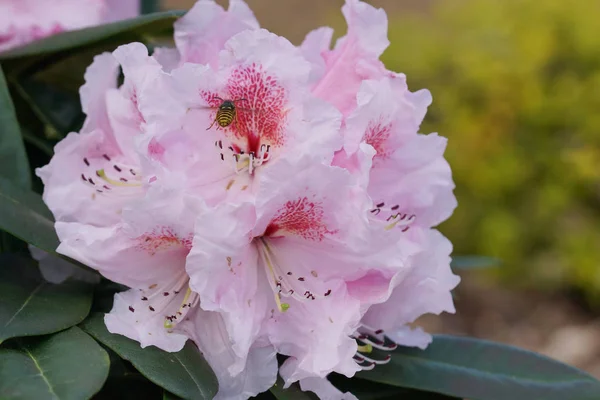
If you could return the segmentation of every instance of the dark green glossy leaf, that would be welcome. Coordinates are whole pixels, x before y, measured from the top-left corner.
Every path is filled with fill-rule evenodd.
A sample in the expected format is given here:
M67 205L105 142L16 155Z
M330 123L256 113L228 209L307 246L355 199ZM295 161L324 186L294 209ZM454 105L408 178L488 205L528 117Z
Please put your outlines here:
M424 351L418 349L402 347L393 352L391 362L385 365L377 366L373 371L364 371L356 374L360 378L391 385L435 392L472 400L529 400L533 399L556 400L572 399L583 400L600 400L600 382L582 371L538 354L513 347L472 338L443 335L437 335L430 346Z
M59 243L54 227L54 223L52 215L43 201L40 195L28 190L20 189L7 180L0 177L0 229L4 230L21 239L39 248L48 252L54 253Z
M142 0L141 3L141 11L143 14L147 14L157 12L160 10L160 5L158 0Z
M15 340L8 348L0 348L0 398L4 400L39 400L43 399L58 400L77 400L89 398L99 391L107 378L109 367L109 359L107 354L93 339L76 327L72 327L68 330L52 335Z
M37 137L63 138L79 121L83 121L84 116L82 112L78 94L66 91L47 83L32 79L25 79L21 81L14 80L12 83L16 95L21 97L39 121L45 125L45 131L38 133ZM52 155L52 149L50 155Z
M271 394L272 394L279 400L313 400L318 398L314 393L310 392L303 392L300 388L298 384L293 384L287 389L283 389L284 383L282 379L279 376L276 383L270 390Z
M501 265L501 260L492 257L482 256L456 256L452 258L451 267L454 269L481 269L486 268L497 267Z
M13 337L38 335L51 333L63 330L79 323L88 315L92 300L92 286L83 282L68 280L61 284L51 284L43 279L34 261L22 257L4 254L0 256L0 342Z
M328 378L335 386L343 392L349 392L356 396L359 400L394 400L398 399L419 400L461 400L457 398L433 392L428 392L412 389L397 387L383 384L362 379L350 379L340 375L335 374L331 374Z
M166 45L172 42L173 24L178 17L184 14L180 11L171 11L140 16L136 18L74 31L66 32L37 41L29 45L0 54L10 84L24 86L24 80L32 79L39 83L46 83L61 91L77 95L83 80L85 69L91 64L93 57L103 52L112 51L120 45L135 42L145 42L150 48L155 44ZM52 119L46 113L46 109L38 103L36 96L30 93L28 97L34 101L27 101L36 116L48 126ZM76 126L70 121L58 121L65 124ZM52 132L48 132L46 136L53 137ZM56 132L65 132L62 128Z
M31 179L29 165L15 111L8 89L6 79L0 66L0 175L12 181L15 185L28 190L31 186Z
M66 51L74 52L82 48L100 44L109 44L118 45L126 42L133 37L149 35L162 33L171 29L174 22L178 17L185 13L181 11L169 11L145 15L134 18L108 24L77 30L65 32L42 39L25 46L0 54L0 60L6 61L29 57L33 57Z
M105 326L102 314L93 314L81 324L81 328L125 359L131 362L139 372L153 382L172 393L185 399L212 399L216 393L218 388L216 377L196 347L189 340L182 351L175 353L165 352L153 346L142 349L139 343L123 336L109 333Z
M179 400L180 398L167 391L165 391L164 390L162 399L165 400Z

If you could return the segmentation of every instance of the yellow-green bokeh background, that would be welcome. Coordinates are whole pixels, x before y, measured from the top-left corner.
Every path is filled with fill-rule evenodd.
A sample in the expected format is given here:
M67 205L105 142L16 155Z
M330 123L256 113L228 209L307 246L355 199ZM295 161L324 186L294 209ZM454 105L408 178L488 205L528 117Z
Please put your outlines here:
M371 3L388 11L391 45L382 58L389 69L406 73L411 90L429 88L435 99L421 131L425 133L436 131L449 138L447 157L453 169L459 206L452 218L441 226L441 230L454 242L456 254L478 254L494 256L503 260L503 267L493 272L494 278L513 286L532 286L549 291L575 287L583 290L589 300L600 309L600 20L600 0L379 0ZM299 44L306 32L321 25L334 26L338 36L344 34L345 26L340 11L342 0L247 0L263 26ZM164 7L188 9L192 0L165 0Z

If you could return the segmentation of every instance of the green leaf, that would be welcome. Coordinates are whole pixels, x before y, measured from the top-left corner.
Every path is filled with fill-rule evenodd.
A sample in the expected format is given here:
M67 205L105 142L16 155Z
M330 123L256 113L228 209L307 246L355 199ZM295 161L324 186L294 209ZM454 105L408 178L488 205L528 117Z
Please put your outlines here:
M64 52L74 52L93 45L110 45L117 46L121 44L130 42L132 38L154 34L161 34L172 29L173 24L177 18L183 15L184 11L168 11L145 15L130 19L78 30L68 31L39 40L27 45L0 54L0 61L9 62L11 68L15 66L15 61L22 58L39 57L53 53Z
M369 381L362 379L352 379L336 374L331 374L327 377L337 388L343 392L350 392L361 400L394 400L398 399L421 400L461 400L457 398L438 393L428 392L412 389L397 387Z
M23 101L30 109L33 115L45 126L44 130L45 135L37 135L52 138L63 138L79 121L83 121L84 115L82 112L78 93L68 92L42 81L31 79L24 79L18 82L15 78L11 83L16 95L20 97ZM78 79L84 79L82 74ZM54 154L52 148L50 154Z
M42 277L34 261L20 257L6 254L0 256L0 343L8 338L46 334L63 330L79 323L88 315L92 300L92 285L79 281L67 281L61 284L51 284Z
M37 400L41 399L60 400L77 400L90 398L101 389L108 375L109 367L109 359L107 354L93 339L76 327L53 335L16 340L10 348L0 348L0 398L4 400Z
M164 390L162 399L165 400L179 400L180 398L167 391L165 391Z
M141 11L143 14L147 14L157 12L160 10L160 5L158 0L142 0L141 5Z
M492 257L482 256L456 256L452 258L451 267L454 269L479 269L497 267L501 265L501 260Z
M300 388L298 384L293 384L287 389L283 389L284 382L279 376L276 383L269 391L279 400L313 400L319 398L312 392L303 392Z
M437 335L426 350L402 347L393 352L390 363L378 366L373 370L358 373L356 377L386 384L428 391L474 400L529 400L533 399L554 400L574 399L581 400L600 400L600 382L584 372L572 367L538 354L509 346L473 338Z
M0 177L0 229L4 230L25 241L39 248L48 252L54 253L59 243L54 227L54 223L52 215L39 195L31 191L18 188L12 184L7 180Z
M131 362L139 372L153 382L177 396L187 399L212 399L216 393L218 388L217 380L213 372L196 347L189 340L181 351L176 353L169 353L152 346L142 349L139 343L123 336L109 333L105 326L102 315L95 313L88 318L79 326L92 336L125 359Z
M1 67L0 68L0 174L22 188L27 189L31 188L31 179L29 165L18 122L16 118L15 110L9 93L6 80Z

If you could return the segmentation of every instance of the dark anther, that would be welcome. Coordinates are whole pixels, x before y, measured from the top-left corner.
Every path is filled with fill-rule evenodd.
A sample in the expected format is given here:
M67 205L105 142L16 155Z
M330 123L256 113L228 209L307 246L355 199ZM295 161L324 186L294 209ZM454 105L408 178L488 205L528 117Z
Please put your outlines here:
M113 165L113 168L118 172L122 172L122 169L116 165Z
M133 169L131 169L129 170L132 175L135 176L136 176L136 174Z
M84 158L83 160L86 165L89 166L90 166L90 164L87 158Z
M384 207L385 204L383 202L376 205L377 208L380 208Z
M168 296L169 294L169 292L165 292L164 291L163 296Z
M131 306L129 306L129 310L132 312L134 312L135 311L133 307Z
M98 189L95 190L99 193L103 193L103 191Z
M110 157L106 154L103 154L103 156L107 161L111 161Z
M84 174L81 174L81 178L85 181L87 182L87 179Z
M384 331L383 329L379 329L375 331L375 335L376 334L378 335L383 333Z
M149 306L149 310L151 311L155 311L155 309L151 306Z
M392 207L391 210L395 211L395 210L399 209L399 205L396 205Z
M93 182L92 178L88 178L88 180L91 184L95 185L94 180Z
M329 296L331 293L331 289L330 289L323 295L325 296Z
M128 182L126 178L121 177L120 180L120 181L124 182Z
M144 297L141 298L142 301L147 301L148 299L148 298L144 296Z
M220 155L221 160L224 161L224 157L222 153Z
M300 277L299 276L298 281L303 281L301 282L305 281L305 278L304 277Z
M103 188L107 190L110 190L110 187L106 185L104 185Z
M292 274L292 272L286 272L288 273L286 274L291 276Z

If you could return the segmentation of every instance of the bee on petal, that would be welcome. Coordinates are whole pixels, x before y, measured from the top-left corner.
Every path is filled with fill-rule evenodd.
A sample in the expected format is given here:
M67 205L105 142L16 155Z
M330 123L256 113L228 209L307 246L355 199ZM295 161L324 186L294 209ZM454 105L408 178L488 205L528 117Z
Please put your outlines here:
M219 97L214 97L214 99L221 101L220 106L216 107L217 111L215 118L212 123L207 129L207 130L211 129L216 122L220 127L225 128L231 125L234 121L237 125L237 113L239 108L235 103L242 101L247 101L247 99L240 98L242 99L231 100L227 99L225 100Z

